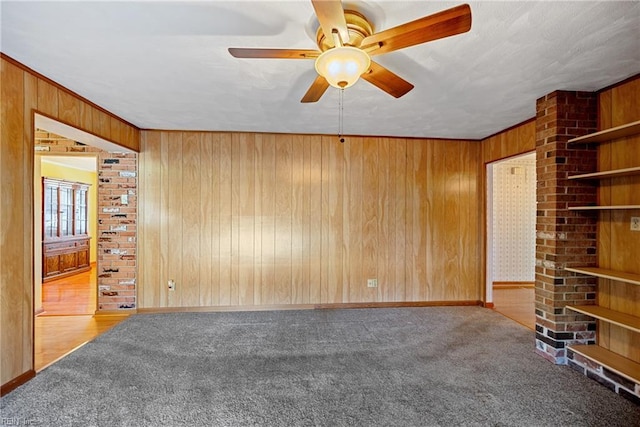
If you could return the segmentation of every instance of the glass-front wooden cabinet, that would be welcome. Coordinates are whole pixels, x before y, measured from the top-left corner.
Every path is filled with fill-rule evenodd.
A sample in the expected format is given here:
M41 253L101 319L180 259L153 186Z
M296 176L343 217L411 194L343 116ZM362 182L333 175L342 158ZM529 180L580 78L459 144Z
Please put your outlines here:
M90 184L75 182L43 177L42 181L43 191L43 281L50 280L90 270L90 238L88 234L88 197Z

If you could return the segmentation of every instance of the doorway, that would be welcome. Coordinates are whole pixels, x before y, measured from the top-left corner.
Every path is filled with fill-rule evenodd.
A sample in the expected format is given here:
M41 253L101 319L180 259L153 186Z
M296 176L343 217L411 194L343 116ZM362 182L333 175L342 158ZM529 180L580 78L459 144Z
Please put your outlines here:
M534 300L535 262L536 186L536 154L533 152L497 161L486 165L487 187L487 231L486 301L492 303L495 310L530 328L535 330L535 304Z
M97 302L97 189L97 155L93 153L36 152L34 164L35 177L34 190L34 206L43 208L34 210L35 238L34 247L41 251L41 256L36 255L35 278L35 312L42 316L63 315L95 314ZM55 144L56 148L75 145L75 141L37 127L35 134L35 145L40 148ZM59 212L67 206L69 212Z
M99 160L114 152L122 153L130 151L89 133L35 113L34 121L35 128L34 177L34 278L34 366L36 371L40 371L114 325L126 318L128 314L107 316L97 316L97 310L99 286L97 277L101 262L100 253L98 249L99 231L98 221L100 198L108 194L98 178L100 171ZM43 221L42 171L66 166L68 170L71 162L74 170L92 169L97 179L88 187L94 190L91 198L96 200L94 208L90 209L86 219L87 228L91 230L90 244L93 248L94 254L88 256L92 269L84 272L84 278L79 275L68 276L59 280L78 280L83 282L84 290L73 289L74 284L68 282L52 288L55 299L62 301L62 305L49 310L50 315L38 313L47 309L42 307L43 296L42 285L43 271L42 267L43 251L42 239L44 226ZM74 183L89 184L90 179L69 177L62 174L61 178ZM81 298L82 305L73 299ZM70 196L66 195L66 200L70 200ZM73 226L77 225L74 217ZM72 226L67 216L67 222ZM93 210L94 216L89 213Z

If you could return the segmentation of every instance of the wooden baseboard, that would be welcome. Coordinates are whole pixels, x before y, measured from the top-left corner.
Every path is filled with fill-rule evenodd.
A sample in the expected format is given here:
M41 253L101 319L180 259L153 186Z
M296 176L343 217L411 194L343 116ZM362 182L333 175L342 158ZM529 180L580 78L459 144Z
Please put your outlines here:
M423 307L444 306L480 306L483 302L476 300L464 300L462 301L428 301L406 302L374 302L352 303L301 304L259 305L261 306L217 306L195 307L168 307L138 308L136 312L140 314L163 313L192 312L217 312L240 311L263 311L284 310L337 309L379 308Z
M483 307L491 309L495 308L495 306L493 302L484 302L482 303Z
M4 384L0 385L0 396L3 396L23 384L35 377L36 373L33 369L24 373Z
M481 305L481 302L476 300L464 300L460 301L426 301L390 302L375 302L353 303L318 304L313 307L316 309L345 309L368 308L391 308L414 307L425 307L448 306L477 306Z
M175 307L164 307L142 308L138 308L137 311L140 314L165 313L194 312L218 312L241 311L263 311L286 310L304 310L313 309L316 307L311 304L282 304L280 305L241 306L221 306Z
M493 284L493 288L498 289L503 289L524 288L535 288L535 282L527 281L495 281L491 284Z

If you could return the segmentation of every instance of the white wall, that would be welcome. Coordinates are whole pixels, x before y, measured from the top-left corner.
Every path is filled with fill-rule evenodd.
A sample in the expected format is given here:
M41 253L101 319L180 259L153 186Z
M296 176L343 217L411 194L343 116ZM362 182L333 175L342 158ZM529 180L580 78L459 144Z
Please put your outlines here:
M493 167L493 203L492 207L493 215L492 245L493 249L492 277L494 282L533 282L535 277L535 234L536 212L536 166L535 153L497 163Z

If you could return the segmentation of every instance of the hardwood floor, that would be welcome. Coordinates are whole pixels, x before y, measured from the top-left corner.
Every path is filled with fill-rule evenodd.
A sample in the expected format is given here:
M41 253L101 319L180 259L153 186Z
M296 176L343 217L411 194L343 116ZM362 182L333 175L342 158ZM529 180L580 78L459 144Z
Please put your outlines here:
M49 282L43 284L43 306L44 312L35 317L35 370L40 371L64 356L117 324L128 317L128 315L94 315L97 302L97 289L96 270L95 265L91 271Z
M535 331L535 289L531 287L499 288L494 286L493 292L494 310Z
M75 315L71 316L36 316L35 321L35 370L38 372L97 336L126 319L128 315Z
M43 306L44 312L38 316L65 315L75 315L94 314L96 310L97 300L97 270L95 264L90 271L48 282L42 284L42 289Z

